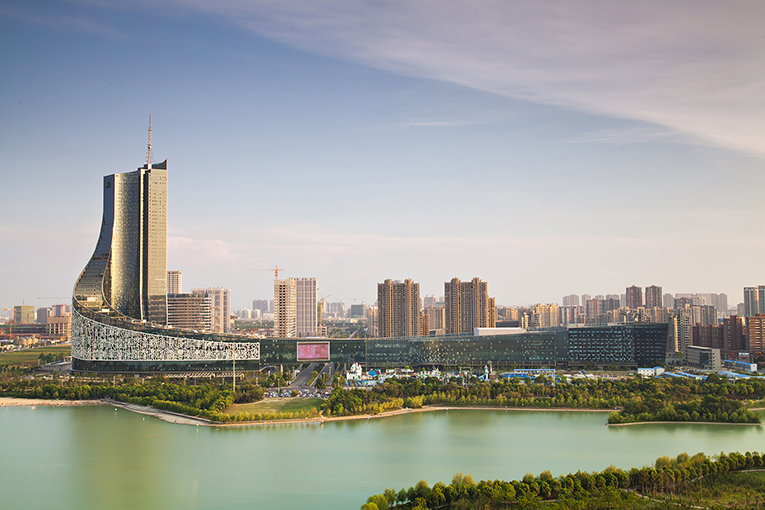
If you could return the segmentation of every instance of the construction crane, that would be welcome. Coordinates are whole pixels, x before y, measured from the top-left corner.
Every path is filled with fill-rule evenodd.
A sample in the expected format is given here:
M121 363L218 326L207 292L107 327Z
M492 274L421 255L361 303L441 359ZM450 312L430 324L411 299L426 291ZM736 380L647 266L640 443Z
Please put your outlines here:
M261 269L249 269L252 271L274 271L275 277L275 279L278 279L278 275L280 271L284 271L287 269L282 268L278 268L278 266L273 267L275 268Z
M325 299L331 296L331 294L326 296L321 296L321 298L319 304L319 311L320 309L318 323L319 325L323 324L323 319L325 308Z

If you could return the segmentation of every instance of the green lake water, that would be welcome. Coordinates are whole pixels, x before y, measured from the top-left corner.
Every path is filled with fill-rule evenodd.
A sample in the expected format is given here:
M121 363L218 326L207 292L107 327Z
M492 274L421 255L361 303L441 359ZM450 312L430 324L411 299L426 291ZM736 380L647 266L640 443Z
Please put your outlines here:
M389 487L397 490L425 479L431 485L439 481L449 482L455 472L471 473L474 479L513 479L548 469L555 475L580 470L601 470L611 464L624 468L647 465L663 454L673 456L682 452L765 451L765 427L725 425L647 425L606 428L607 413L566 412L446 411L410 414L379 420L364 420L332 423L223 428L177 425L107 406L52 408L0 408L0 507L4 510L52 508L64 510L117 509L357 509L371 495Z

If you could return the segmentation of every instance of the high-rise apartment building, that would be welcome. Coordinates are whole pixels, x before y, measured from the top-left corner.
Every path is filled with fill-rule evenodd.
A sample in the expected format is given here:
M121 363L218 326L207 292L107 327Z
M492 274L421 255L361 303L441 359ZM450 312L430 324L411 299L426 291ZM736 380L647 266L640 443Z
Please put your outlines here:
M373 337L379 337L379 331L378 307L374 306L366 307L365 315L366 329L368 336Z
M562 299L562 305L565 306L578 306L580 302L579 300L579 296L575 294L571 294L571 295L564 296Z
M757 315L760 311L759 288L757 287L744 287L744 316L749 317Z
M692 310L688 308L676 310L673 322L673 326L677 350L681 352L685 352L688 346L692 345L693 333L693 317Z
M729 316L731 317L724 318L722 323L723 333L723 349L730 353L747 351L748 347L744 333L744 325L741 317L735 316Z
M223 333L227 334L231 332L230 320L231 312L231 293L230 289L216 288L206 288L202 289L191 289L191 294L205 294L209 296L212 309L212 322L211 331Z
M189 294L172 294L168 295L168 324L175 328L194 331L213 331L214 315L215 308L212 303L212 296L206 293L197 292Z
M387 279L382 283L378 283L378 328L379 336L384 338L395 337L417 336L420 332L420 305L419 284L407 279L403 282Z
M548 304L546 305L538 304L533 307L533 313L538 317L536 320L539 328L556 327L560 325L560 314L558 304Z
M445 330L445 310L444 306L427 306L424 311L428 318L428 322L429 330Z
M274 280L274 336L281 338L292 338L297 336L297 287L295 278L289 278L282 280Z
M759 314L746 318L746 325L748 352L753 355L765 353L765 314Z
M317 287L316 278L294 278L295 282L296 296L296 333L298 337L312 337L317 335L317 327L318 323L317 314Z
M261 313L261 315L269 312L269 300L261 299L255 299L252 303L252 310L259 310Z
M458 278L454 278L449 282L445 282L445 303L446 333L471 333L475 328L496 327L496 312L495 299L488 296L488 284L476 277L469 282L461 282Z
M182 271L167 271L167 294L170 295L170 294L177 295L182 293Z
M662 302L663 300L662 287L656 286L650 286L645 288L645 308L659 308L663 306Z
M74 290L74 298L85 307L96 309L111 305L115 311L132 318L162 324L167 322L166 302L167 290L167 160L156 165L151 156L145 165L133 172L104 176L104 193L103 216L100 236L94 253L78 280Z
M430 306L435 306L438 301L437 297L434 295L427 295L423 297L422 302L422 308L424 309Z
M642 288L633 285L633 286L626 288L626 307L632 309L636 309L643 306L643 301Z

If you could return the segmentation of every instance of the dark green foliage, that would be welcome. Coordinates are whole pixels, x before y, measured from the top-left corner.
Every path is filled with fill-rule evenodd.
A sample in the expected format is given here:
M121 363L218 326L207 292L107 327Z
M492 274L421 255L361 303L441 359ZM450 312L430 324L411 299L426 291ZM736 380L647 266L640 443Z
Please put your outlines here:
M397 493L391 489L368 499L362 510L384 509L426 509L447 508L454 509L541 508L554 510L583 509L608 510L612 509L683 508L684 503L663 503L677 496L681 497L704 492L711 496L718 495L720 486L728 487L733 473L753 468L762 458L758 452L742 454L735 452L727 454L722 453L712 459L700 452L692 457L684 453L675 458L661 457L655 463L660 469L652 467L632 468L629 473L611 466L602 472L568 474L553 478L548 470L536 477L528 473L523 479L510 482L495 480L481 481L476 484L469 475L455 474L451 484L436 483L431 489L423 479L408 490L402 489ZM737 489L748 494L765 494L765 477L750 477L737 484Z

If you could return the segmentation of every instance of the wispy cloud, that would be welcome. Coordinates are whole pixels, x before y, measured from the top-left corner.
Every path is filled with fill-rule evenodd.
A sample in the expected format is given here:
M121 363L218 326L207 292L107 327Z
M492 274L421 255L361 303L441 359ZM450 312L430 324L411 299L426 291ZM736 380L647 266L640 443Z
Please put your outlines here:
M220 15L256 33L310 51L408 75L451 82L492 93L601 114L650 122L701 138L716 145L765 155L765 42L760 21L765 17L765 2L726 2L690 0L633 2L605 0L585 2L566 1L540 2L473 1L395 0L350 3L331 0L314 0L302 2L223 0L214 3L201 0L167 0L172 4Z
M21 8L10 5L0 5L0 18L6 18L51 28L56 30L69 31L113 38L120 38L124 35L114 28L89 16L58 13L50 11L41 11L25 6Z
M570 139L569 142L574 143L616 143L620 144L629 143L639 143L649 141L681 141L685 143L690 143L694 141L698 141L698 137L693 137L677 131L657 126L651 126L649 127L636 127L595 131L578 135Z

